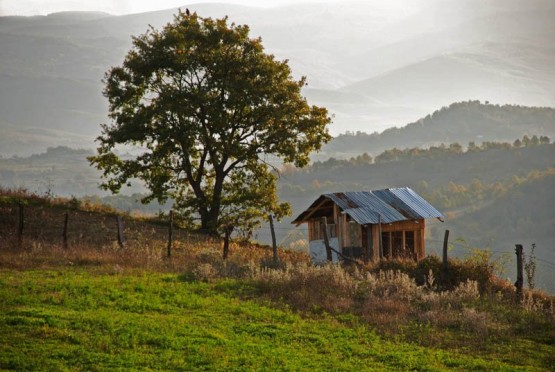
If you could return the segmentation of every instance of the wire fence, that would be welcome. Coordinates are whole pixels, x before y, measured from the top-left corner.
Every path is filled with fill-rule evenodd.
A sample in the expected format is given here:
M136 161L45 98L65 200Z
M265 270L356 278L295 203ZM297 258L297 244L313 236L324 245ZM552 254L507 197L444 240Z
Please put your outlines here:
M85 245L94 246L103 246L117 244L120 238L127 247L139 246L153 240L164 241L168 239L168 222L148 223L144 221L133 219L121 219L123 225L118 227L117 215L91 211L73 210L62 207L44 205L38 206L24 206L16 204L0 205L0 241L8 245L19 244L26 239L37 241L51 242L71 246ZM303 226L297 227L283 223L275 223L274 228L277 240L277 245L282 248L309 253L309 245L307 228ZM466 242L454 240L449 242L450 251L457 257L472 253L472 245ZM175 228L172 232L172 239L176 241L195 243L200 239L196 234L191 234L188 230ZM269 225L263 225L253 233L253 239L261 243L271 245L271 230ZM427 254L434 253L441 256L442 239L426 238ZM550 272L555 272L555 263L543 256L537 256L535 259L538 266ZM507 246L507 250L491 249L486 250L496 257L507 256L512 257L515 248Z
M127 218L117 215L91 211L76 210L58 206L42 205L35 205L27 206L16 204L0 205L0 243L5 248L23 248L33 244L40 244L59 245L69 249L84 246L90 247L123 246L129 248L140 247L155 242L166 245L169 235L169 223L164 221L156 222L149 222L138 219ZM172 239L176 242L181 242L185 244L195 244L201 240L205 242L210 239L193 234L184 229L172 228Z

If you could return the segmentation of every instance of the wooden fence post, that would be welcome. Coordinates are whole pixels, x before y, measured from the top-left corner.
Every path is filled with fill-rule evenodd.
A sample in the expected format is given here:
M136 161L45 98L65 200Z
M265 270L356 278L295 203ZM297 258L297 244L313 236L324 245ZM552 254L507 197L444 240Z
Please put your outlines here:
M64 249L68 249L68 231L69 215L67 211L65 214L64 220L63 235L62 234L63 240L63 245Z
M446 229L445 232L443 244L442 268L442 272L444 276L447 274L448 266L448 243L450 230Z
M228 226L225 227L224 244L223 249L223 259L226 260L227 260L229 253L229 246L230 236L233 230L233 227L228 225Z
M330 247L328 235L327 230L327 217L323 216L322 219L323 232L324 238L324 242L326 250L327 260L328 262L332 262L333 260L331 247Z
M273 254L273 262L276 263L278 262L278 258L277 245L276 238L273 221L273 217L270 213L269 218L272 242Z
M116 220L117 222L117 237L118 245L121 247L119 248L123 248L124 242L123 223L122 217L121 216L117 216Z
M515 283L517 299L520 303L522 300L522 292L524 280L523 277L523 246L520 244L516 244L515 247L516 247L515 251L517 258L517 279Z
M18 212L18 223L19 221L18 228L18 237L21 241L22 240L24 227L24 208L23 204L20 203L18 206L19 207Z
M171 257L172 244L173 234L173 210L170 210L169 215L168 237L167 252L167 257Z

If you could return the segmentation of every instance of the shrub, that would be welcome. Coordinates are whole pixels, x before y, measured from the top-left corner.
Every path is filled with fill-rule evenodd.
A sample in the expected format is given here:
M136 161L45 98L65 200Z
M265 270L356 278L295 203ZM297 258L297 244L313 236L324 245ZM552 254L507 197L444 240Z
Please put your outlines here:
M218 272L211 263L199 263L192 271L193 277L197 280L206 282L210 282L218 277Z

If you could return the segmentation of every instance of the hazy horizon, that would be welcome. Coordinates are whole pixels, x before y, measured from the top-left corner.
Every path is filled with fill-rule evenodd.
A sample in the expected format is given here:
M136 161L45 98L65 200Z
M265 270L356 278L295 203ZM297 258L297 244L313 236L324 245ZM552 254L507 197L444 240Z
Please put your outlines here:
M57 17L4 18L0 24L0 104L1 154L27 154L31 148L38 151L62 142L75 147L92 146L102 123L107 122L107 101L102 95L102 77L111 66L120 65L131 44L131 37L145 32L150 24L158 28L170 21L177 7L188 8L205 17L228 17L232 22L249 25L252 37L261 37L266 51L281 60L287 60L295 79L305 76L309 85L302 90L309 103L326 107L335 117L329 131L335 136L347 132L379 132L392 127L403 127L455 102L475 100L497 104L551 107L555 101L555 51L551 46L555 32L555 3L544 0L495 0L484 2L480 0L384 1L337 0L317 1L265 0L190 1L161 0L157 2L107 1L74 1L0 0L0 14L43 14L62 11L99 11L115 14L141 13L123 16L72 13Z
M199 0L188 2L176 0L161 0L154 2L146 0L139 1L81 0L55 0L46 2L39 0L0 0L0 16L23 16L46 15L54 13L70 11L88 11L103 12L115 15L133 14L161 10L192 6L196 4L202 4L211 3L244 5L262 7L269 7L303 3L318 3L341 2L340 0L305 0L299 1L287 0Z

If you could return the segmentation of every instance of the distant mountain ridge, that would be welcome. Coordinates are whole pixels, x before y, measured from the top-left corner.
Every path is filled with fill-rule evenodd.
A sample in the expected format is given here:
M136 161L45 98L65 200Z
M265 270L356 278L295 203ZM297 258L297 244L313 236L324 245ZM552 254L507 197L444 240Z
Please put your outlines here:
M555 138L555 108L545 107L530 107L511 105L497 105L475 101L453 103L417 121L400 128L391 128L379 133L348 133L335 138L323 148L322 152L312 158L326 159L332 156L340 158L346 158L366 152L375 156L385 150L395 147L399 148L426 147L443 143L447 144L457 142L465 147L471 141L478 143L485 141L504 141L512 143L515 139L520 138L524 135L545 135L551 138Z
M288 59L295 76L307 75L309 85L304 91L310 103L327 106L335 116L331 131L335 135L348 131L374 132L412 122L438 108L458 101L475 100L536 106L552 105L555 100L555 48L552 43L555 32L555 2L547 0L471 0L353 1L302 3L272 8L263 8L224 4L191 4L187 6L202 16L220 17L228 15L231 22L250 25L252 37L262 36L264 46L279 59ZM176 8L155 12L118 16L96 13L67 12L35 17L0 17L0 129L8 138L0 138L0 155L25 155L44 150L49 146L74 144L91 149L100 129L99 124L107 121L107 103L101 93L103 73L111 66L120 64L131 45L131 36L144 33L150 24L157 28L171 21ZM40 138L33 133L42 130Z

